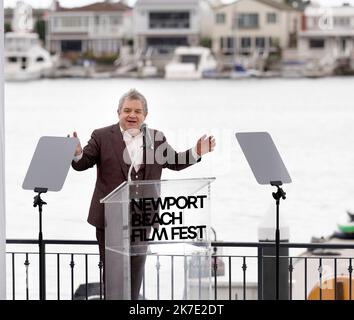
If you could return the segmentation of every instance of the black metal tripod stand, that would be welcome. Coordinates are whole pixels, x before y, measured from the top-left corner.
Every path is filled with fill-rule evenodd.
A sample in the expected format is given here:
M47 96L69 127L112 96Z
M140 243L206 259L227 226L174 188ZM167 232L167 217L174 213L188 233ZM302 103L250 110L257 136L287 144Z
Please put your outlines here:
M39 288L40 300L44 300L46 299L45 290L46 285L45 284L45 251L43 239L42 228L42 206L48 204L41 199L41 193L45 193L49 190L46 188L36 188L35 187L34 192L38 193L34 198L33 207L37 207L38 205L39 215L39 234L38 238L39 252Z
M272 195L273 197L276 201L276 222L275 239L275 243L276 249L275 247L276 255L276 300L279 300L279 270L280 260L279 256L280 244L280 240L279 219L279 213L280 199L286 200L286 193L279 187L283 184L282 183L281 181L272 181L270 185L278 187L277 188L277 192L273 192Z

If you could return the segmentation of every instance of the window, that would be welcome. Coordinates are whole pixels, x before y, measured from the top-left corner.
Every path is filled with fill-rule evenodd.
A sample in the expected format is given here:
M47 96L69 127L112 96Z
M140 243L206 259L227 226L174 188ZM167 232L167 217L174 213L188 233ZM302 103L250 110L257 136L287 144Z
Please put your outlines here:
M61 19L61 23L62 27L81 27L82 23L81 22L81 17L77 17L73 16L74 17L62 17Z
M298 30L298 20L297 19L293 19L293 30L292 31L296 33Z
M269 24L273 24L277 23L277 14L275 13L267 13L267 23Z
M333 22L334 22L334 26L339 27L350 27L350 17L334 17Z
M226 20L226 17L225 13L217 13L216 16L216 24L224 24Z
M110 25L118 25L122 24L122 16L120 15L113 15L109 17L110 21Z
M321 49L325 47L325 43L324 39L310 39L309 41L309 45L311 49Z
M82 50L82 41L80 40L62 40L61 43L61 51L64 52L81 52Z
M221 37L220 40L220 48L222 52L226 55L234 53L236 45L236 39L232 37Z
M17 61L17 57L8 57L8 62L12 63L16 63Z
M152 29L186 29L190 28L190 13L188 12L150 12L149 15L149 28Z
M343 52L347 51L346 50L347 44L346 38L341 38L340 41L340 47Z
M254 14L252 13L250 14L241 14L237 15L237 26L241 29L245 29L258 28L259 26L259 18L258 14Z
M279 47L280 43L279 38L275 37L270 37L269 40L269 44L271 48L274 48Z
M263 37L256 37L255 44L257 49L258 48L265 48L265 38Z
M100 23L100 17L97 15L94 16L95 24L95 25L99 25Z
M180 62L183 63L192 63L194 64L197 69L200 61L200 56L198 55L182 55L180 58Z
M228 37L226 38L227 48L229 49L233 49L234 47L234 39L232 37Z
M242 37L241 40L241 48L246 49L247 49L251 47L251 38L249 37Z

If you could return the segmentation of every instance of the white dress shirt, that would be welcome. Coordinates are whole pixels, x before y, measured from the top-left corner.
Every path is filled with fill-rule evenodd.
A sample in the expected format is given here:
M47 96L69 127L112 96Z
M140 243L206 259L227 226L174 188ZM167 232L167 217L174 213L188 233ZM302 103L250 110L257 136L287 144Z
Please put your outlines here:
M125 141L129 155L131 160L134 164L134 168L137 173L140 168L141 164L143 164L143 134L140 130L136 129L132 130L125 130L125 131L120 127L121 131L123 135L123 140Z

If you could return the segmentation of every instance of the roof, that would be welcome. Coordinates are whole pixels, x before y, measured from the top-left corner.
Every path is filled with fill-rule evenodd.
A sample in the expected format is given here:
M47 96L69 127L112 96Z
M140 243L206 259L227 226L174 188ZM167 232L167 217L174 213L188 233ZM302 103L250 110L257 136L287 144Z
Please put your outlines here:
M310 5L310 0L290 0L290 2L288 4L294 8L299 10L304 11L306 7Z
M266 5L271 6L280 10L287 10L287 11L291 10L295 10L294 8L284 3L279 2L272 0L254 0Z
M97 2L92 4L79 7L67 8L62 7L59 5L56 10L58 12L83 12L92 11L99 12L120 11L126 11L131 9L132 8L120 2L116 3L102 2Z
M169 1L163 0L137 0L135 4L135 8L137 6L143 5L141 6L152 5L166 5L168 6L177 4L180 5L190 5L190 4L194 5L199 3L199 0L178 0L174 1L168 0Z
M265 5L270 6L279 10L288 11L298 11L300 10L291 6L274 0L252 0L250 1L255 1L261 3ZM237 4L237 3L243 1L247 1L245 0L238 0L231 3L222 5L217 7L218 8L226 7L229 6Z

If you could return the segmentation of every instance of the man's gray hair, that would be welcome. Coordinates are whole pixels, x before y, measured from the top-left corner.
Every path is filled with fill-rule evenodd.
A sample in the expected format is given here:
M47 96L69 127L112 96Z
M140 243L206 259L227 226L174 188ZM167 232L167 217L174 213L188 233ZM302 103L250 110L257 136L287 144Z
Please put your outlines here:
M147 102L146 98L138 91L135 89L130 89L127 93L123 94L119 101L118 112L120 112L122 108L125 101L126 100L137 100L141 102L143 106L144 112L146 114L148 113L148 109Z

